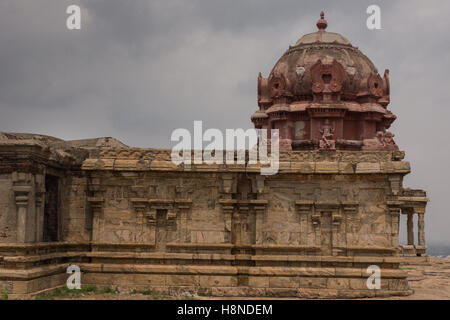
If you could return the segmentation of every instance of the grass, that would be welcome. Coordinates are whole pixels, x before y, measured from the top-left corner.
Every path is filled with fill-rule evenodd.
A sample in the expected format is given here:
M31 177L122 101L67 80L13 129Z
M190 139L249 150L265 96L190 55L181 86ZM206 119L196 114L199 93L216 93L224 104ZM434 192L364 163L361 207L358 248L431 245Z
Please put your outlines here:
M159 300L160 298L160 297L158 293L154 291L150 290L145 290L141 292L141 294L146 295L151 295L154 300ZM162 297L161 298L167 298L164 296Z
M141 294L147 296L152 296L152 299L155 300L172 299L191 300L196 300L199 298L193 297L188 297L190 296L184 297L179 297L164 295L160 295L158 292L148 289L142 291L138 291L135 289L131 291L130 294Z
M401 267L401 269L406 270L416 270L416 268L412 267Z
M5 290L2 294L1 298L0 299L1 300L8 300L8 292L6 291Z
M109 287L98 289L94 285L89 285L78 289L70 289L66 286L59 288L53 290L42 295L38 295L34 298L37 300L50 300L56 298L73 297L77 297L82 295L91 294L115 294L116 292L115 290Z
M116 292L113 288L107 287L100 290L101 295L102 294L115 294Z
M75 298L86 295L116 294L115 290L109 287L106 287L101 289L97 289L96 286L89 285L77 290L71 290L66 286L59 288L57 288L44 294L35 296L35 300L50 300L60 298ZM135 289L130 292L130 294L141 294L147 296L151 296L151 299L155 300L172 299L192 300L196 300L196 297L173 297L165 295L161 295L157 292L150 289L148 289L141 291Z

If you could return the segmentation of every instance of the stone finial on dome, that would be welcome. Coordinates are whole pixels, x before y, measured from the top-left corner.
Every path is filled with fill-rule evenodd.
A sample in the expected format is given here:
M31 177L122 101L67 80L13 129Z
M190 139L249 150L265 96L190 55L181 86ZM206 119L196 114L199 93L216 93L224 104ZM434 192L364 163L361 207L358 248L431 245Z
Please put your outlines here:
M321 31L325 31L325 30L327 27L327 22L324 18L324 11L321 11L320 15L320 19L316 22L318 23L316 24L320 32Z

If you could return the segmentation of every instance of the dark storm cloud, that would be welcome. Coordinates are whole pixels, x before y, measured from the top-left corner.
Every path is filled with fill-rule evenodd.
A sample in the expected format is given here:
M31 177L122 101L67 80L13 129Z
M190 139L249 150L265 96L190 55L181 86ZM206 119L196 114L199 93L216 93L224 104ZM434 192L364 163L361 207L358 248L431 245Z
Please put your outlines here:
M266 77L276 61L301 35L314 31L319 12L324 8L329 25L328 30L341 33L371 59L382 74L385 68L389 68L391 77L391 110L399 116L392 129L400 148L407 151L407 160L411 161L413 172L406 178L405 185L427 189L431 198L426 221L427 235L433 242L450 241L447 235L450 224L446 202L450 149L447 142L449 107L448 72L450 68L449 3L445 1L395 1L204 0L134 1L112 0L1 0L0 5L0 131L32 132L52 135L66 139L113 136L132 146L149 147L170 147L170 135L173 129L181 127L191 128L194 120L203 120L205 127L228 128L251 127L250 116L256 108L256 76L261 71ZM72 3L82 7L82 31L70 31L65 28L66 9ZM371 4L379 4L382 11L382 30L370 31L366 28L366 7Z

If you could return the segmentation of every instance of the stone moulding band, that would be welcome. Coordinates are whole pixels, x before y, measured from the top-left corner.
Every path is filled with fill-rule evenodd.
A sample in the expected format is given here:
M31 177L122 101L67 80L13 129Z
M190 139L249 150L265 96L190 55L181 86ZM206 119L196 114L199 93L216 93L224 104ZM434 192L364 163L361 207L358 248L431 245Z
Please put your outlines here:
M311 212L313 208L319 211L334 210L338 210L342 208L344 212L349 214L357 212L359 206L359 202L353 201L332 202L326 201L316 201L302 200L294 201L298 211L301 213L307 213Z
M410 172L410 166L409 162L403 161L391 162L393 161L383 162L375 162L359 163L355 166L352 162L300 162L279 161L279 173L322 174L388 174L397 173L406 174ZM104 167L100 165L95 165L91 166L88 162L96 162L100 159L86 159L83 165L83 170L90 171L133 171L137 172L148 171L162 171L185 172L243 172L252 172L259 173L264 166L258 165L192 165L188 168L184 167L171 165L171 161L160 161L158 167L154 166L143 167L138 165L139 160L129 160L129 166L126 168Z
M0 270L0 284L8 286L11 297L40 292L63 285L67 279L66 269L72 263L81 267L83 284L108 285L111 278L115 278L115 284L125 288L144 288L142 282L149 281L153 290L171 291L174 295L178 292L207 293L214 296L234 296L241 291L248 296L269 296L312 297L326 294L330 297L363 297L376 295L409 295L405 271L397 268L402 259L394 256L359 256L365 252L369 253L373 250L389 250L389 248L373 247L352 247L346 249L361 250L357 256L320 256L320 247L300 245L252 245L248 247L258 250L268 251L267 254L231 254L231 250L238 246L228 243L219 244L197 243L167 243L167 250L194 250L194 252L148 252L154 248L154 244L142 243L111 243L91 242L69 243L12 244L0 244L1 262L4 266ZM382 290L375 292L367 289L364 285L367 278L366 267L373 264L380 265L384 277ZM303 249L312 252L316 251L318 255L302 255ZM299 289L285 288L280 284L287 283ZM339 288L346 291L329 290L329 288ZM292 265L288 268L282 265L287 262ZM215 249L216 253L201 252ZM211 286L213 280L219 283ZM284 254L285 251L298 252ZM194 259L196 264L191 264Z
M304 276L313 277L317 276L328 277L342 276L340 277L360 277L367 278L366 273L367 267L294 267L286 268L274 266L234 266L194 265L184 265L180 266L174 265L139 264L105 263L95 263L77 262L83 272L101 272L108 273L112 272L125 273L133 273L137 274L144 273L169 274L220 274L241 275L245 274L249 275L268 276ZM22 270L4 268L0 270L0 280L9 279L21 279L25 280L34 279L55 273L65 272L69 264L67 262L50 266L38 266ZM407 278L407 274L404 270L398 269L392 269L388 267L383 267L383 278L398 278L403 279ZM360 262L362 264L373 263L373 260L368 259ZM95 257L95 253L91 254ZM333 262L331 258L330 263Z
M1 260L5 263L13 264L16 263L28 263L43 262L49 260L63 258L79 258L90 257L118 259L173 259L190 260L194 259L203 260L235 260L238 255L226 253L214 253L216 254L198 252L194 253L180 252L149 252L141 251L137 252L121 251L104 251L98 250L99 248L108 249L150 249L154 247L154 244L110 243L93 243L89 245L85 244L62 244L59 246L47 246L47 248L58 248L65 251L60 251L43 254L36 252L32 254L29 253L30 246L25 247L21 246L24 252L19 253L14 245L6 249L14 250L15 255L7 252L4 245L1 249L3 253ZM401 263L401 258L393 256L389 257L353 256L340 256L298 255L285 255L281 254L269 255L257 255L241 255L238 259L258 261L294 261L327 262L340 262L359 263L363 262L372 263ZM206 244L184 243L168 243L167 248L204 250L211 249L225 249L229 251L234 248L243 246L228 244ZM302 245L296 246L292 245L288 246L272 245L249 245L248 248L255 249L273 251L298 251L298 253L304 250L320 251L322 247ZM342 248L351 251L383 251L388 253L392 253L396 252L396 248L383 247L362 247L354 246ZM85 247L85 250L72 251L75 248L80 248Z

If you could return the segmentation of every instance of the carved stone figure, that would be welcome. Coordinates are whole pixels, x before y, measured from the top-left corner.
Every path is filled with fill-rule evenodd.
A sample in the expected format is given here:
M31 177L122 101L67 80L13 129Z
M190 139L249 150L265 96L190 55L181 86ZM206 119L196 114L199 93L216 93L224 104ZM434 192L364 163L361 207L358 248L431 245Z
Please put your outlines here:
M395 135L388 131L386 132L385 132L382 138L382 143L386 150L398 150L398 147L393 139Z
M398 150L398 147L395 142L393 138L395 136L391 132L387 131L386 132L378 131L375 138L371 139L364 139L363 144L362 150L365 151L382 151L386 150L387 151Z
M323 126L321 127L320 132L322 136L319 142L319 149L322 150L335 150L335 146L334 133L334 129L330 124L328 119L326 119Z

